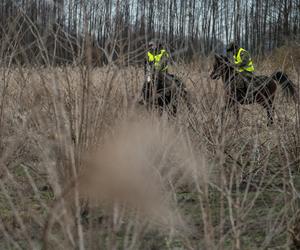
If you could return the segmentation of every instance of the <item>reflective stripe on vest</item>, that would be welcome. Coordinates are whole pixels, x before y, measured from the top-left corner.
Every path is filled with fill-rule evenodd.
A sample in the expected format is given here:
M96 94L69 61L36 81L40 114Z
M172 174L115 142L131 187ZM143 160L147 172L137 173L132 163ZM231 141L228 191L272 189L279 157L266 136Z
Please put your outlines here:
M155 55L150 52L147 53L148 58L148 62L154 62L154 65L155 69L162 71L163 71L167 70L168 66L167 66L162 69L161 68L162 66L160 62L161 62L163 56L169 57L168 56L168 52L167 54L166 50L161 50L159 54L157 55Z
M247 71L250 72L254 72L254 68L252 59L250 58L247 65L243 67L241 67L239 68L239 72ZM241 48L240 48L237 54L238 55L234 55L235 63L236 64L238 64L242 62L241 56L241 52L247 51L245 49Z

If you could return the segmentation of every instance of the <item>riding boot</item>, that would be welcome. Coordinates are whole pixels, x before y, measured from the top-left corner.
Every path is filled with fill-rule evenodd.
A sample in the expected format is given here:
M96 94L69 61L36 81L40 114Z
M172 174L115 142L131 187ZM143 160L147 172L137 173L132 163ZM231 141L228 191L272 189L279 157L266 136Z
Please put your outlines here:
M247 90L251 83L253 79L253 75L254 76L251 72L245 71L239 73L240 77L238 79L237 77L236 84L236 89L241 90Z

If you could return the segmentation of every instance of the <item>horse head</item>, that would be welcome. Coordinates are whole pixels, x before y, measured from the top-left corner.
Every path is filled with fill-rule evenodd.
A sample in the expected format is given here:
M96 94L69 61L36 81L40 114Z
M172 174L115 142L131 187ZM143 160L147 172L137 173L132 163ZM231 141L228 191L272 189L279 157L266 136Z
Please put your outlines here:
M216 80L218 80L221 76L225 74L226 71L230 65L229 59L225 56L223 55L215 54L215 60L213 65L213 69L210 75L211 79Z

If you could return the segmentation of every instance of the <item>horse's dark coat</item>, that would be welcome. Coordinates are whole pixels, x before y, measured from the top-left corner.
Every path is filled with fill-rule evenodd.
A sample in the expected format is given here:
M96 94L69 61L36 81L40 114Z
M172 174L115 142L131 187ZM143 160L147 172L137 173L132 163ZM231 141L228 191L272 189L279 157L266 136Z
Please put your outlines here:
M187 91L185 86L183 82L182 82L177 78L173 75L166 73L157 73L155 74L151 74L151 81L146 81L142 90L143 98L149 108L152 107L159 108L160 111L164 110L168 110L172 115L176 116L178 106L178 102L180 98L187 102Z

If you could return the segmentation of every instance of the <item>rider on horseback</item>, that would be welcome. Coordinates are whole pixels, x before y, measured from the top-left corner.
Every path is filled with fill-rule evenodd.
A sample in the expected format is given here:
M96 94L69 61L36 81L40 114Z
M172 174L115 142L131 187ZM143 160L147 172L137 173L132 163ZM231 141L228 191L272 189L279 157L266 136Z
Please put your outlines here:
M167 87L172 85L171 82L174 82L179 88L183 88L181 81L179 80L173 75L168 72L168 65L170 57L166 49L159 42L151 41L148 45L149 50L146 55L144 66L145 79L142 90L142 95L139 103L143 104L149 92L149 83L153 81L155 88L162 88L166 89ZM163 89L157 89L158 91Z
M240 73L243 72L252 74L254 71L253 61L252 60L248 51L247 51L243 48L239 47L235 42L231 42L227 47L226 51L228 52L226 53L232 52L234 61L234 65Z
M169 55L165 49L163 49L161 44L153 41L152 40L149 44L149 50L146 57L145 64L145 76L148 72L149 74L148 70L153 70L160 73L167 73L168 69L168 65Z
M253 73L255 70L253 64L253 62L248 51L247 51L243 48L238 46L236 42L230 42L226 49L227 53L228 53L232 52L234 61L233 65L234 67L239 73L242 78L245 79L245 78L251 81L252 77L253 77ZM236 83L244 83L246 82L242 80L240 81L236 81ZM239 85L241 86L235 86L241 88L246 87L242 84Z

